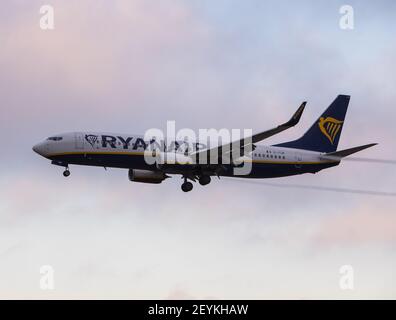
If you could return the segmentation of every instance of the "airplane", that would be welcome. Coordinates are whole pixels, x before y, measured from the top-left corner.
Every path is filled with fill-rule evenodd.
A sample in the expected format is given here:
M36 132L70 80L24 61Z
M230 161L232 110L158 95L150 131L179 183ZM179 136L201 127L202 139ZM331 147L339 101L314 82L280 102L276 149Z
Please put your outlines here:
M164 145L150 154L149 147L155 139L149 141L145 140L143 135L127 135L97 132L74 132L55 135L50 137L34 146L33 151L50 160L52 164L64 167L63 175L67 178L70 174L69 165L81 165L120 168L128 169L129 181L156 184L162 183L171 174L181 175L183 182L180 188L185 192L190 192L193 188L191 181L206 185L211 182L211 177L264 178L284 177L306 173L316 173L322 170L339 165L343 158L377 144L373 143L338 151L337 148L350 99L350 95L339 95L306 132L303 136L296 140L268 146L255 144L283 131L293 127L298 123L305 108L306 102L302 103L290 120L272 129L255 134L250 137L211 148L199 142L195 144L196 148L180 151L177 147L181 142L174 141L174 148ZM250 171L246 174L240 175L235 173L235 169L244 165L250 163ZM228 155L231 160L227 162L222 160L224 155ZM153 161L147 162L148 154L152 157Z

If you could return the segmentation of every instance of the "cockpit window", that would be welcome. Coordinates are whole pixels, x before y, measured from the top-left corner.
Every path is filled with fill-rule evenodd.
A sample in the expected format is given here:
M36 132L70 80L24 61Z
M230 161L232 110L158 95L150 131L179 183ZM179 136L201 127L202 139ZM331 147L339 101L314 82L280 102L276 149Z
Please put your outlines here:
M63 139L63 137L50 137L46 140L55 141L59 141Z

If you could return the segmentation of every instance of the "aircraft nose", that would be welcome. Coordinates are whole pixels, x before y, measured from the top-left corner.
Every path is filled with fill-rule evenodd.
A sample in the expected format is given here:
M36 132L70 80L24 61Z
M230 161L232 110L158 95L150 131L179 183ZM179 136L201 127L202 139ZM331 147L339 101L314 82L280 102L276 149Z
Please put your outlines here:
M38 153L40 155L44 156L45 152L45 143L41 142L42 143L39 143L33 146L33 148L32 148L34 152Z

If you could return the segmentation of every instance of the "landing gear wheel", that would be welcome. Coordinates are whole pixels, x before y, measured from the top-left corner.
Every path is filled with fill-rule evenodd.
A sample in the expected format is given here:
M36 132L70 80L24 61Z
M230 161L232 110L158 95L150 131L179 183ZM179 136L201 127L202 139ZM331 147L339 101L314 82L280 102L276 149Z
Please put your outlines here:
M192 183L187 181L188 182L184 182L181 187L182 191L187 192L191 191L193 189L193 185Z
M211 177L208 175L202 175L199 179L199 183L203 186L209 184L211 181Z
M66 177L70 176L70 172L69 169L66 169L63 173L64 177Z

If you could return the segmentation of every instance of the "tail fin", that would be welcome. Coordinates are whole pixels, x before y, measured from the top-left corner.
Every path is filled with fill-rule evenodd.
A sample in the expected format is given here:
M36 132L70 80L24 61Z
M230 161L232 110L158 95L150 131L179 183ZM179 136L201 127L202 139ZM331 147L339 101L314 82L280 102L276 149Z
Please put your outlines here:
M344 121L350 98L348 95L339 95L325 111L320 117L302 137L296 140L276 145L276 146L301 149L330 153L336 151L341 134Z

